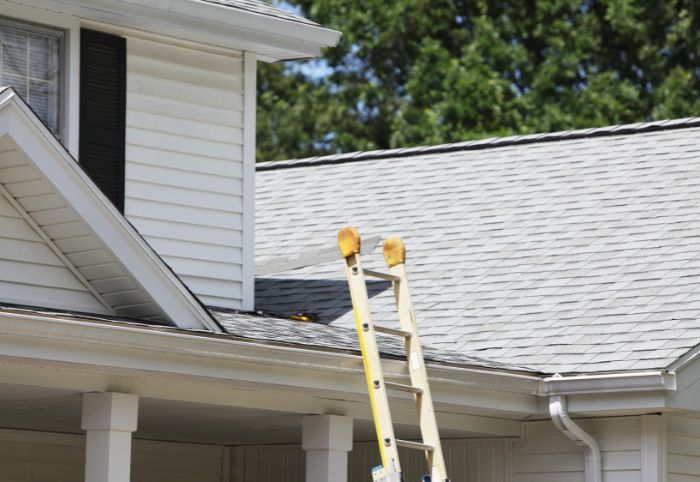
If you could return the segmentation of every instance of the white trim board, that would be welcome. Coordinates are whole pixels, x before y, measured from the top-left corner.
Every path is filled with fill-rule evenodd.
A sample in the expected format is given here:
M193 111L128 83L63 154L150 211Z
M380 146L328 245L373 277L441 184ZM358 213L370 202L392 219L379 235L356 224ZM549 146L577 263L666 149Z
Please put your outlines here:
M666 419L664 415L660 414L641 416L641 482L661 482L665 480L666 470L666 446L667 434Z
M0 1L0 16L23 21L31 22L65 30L66 32L64 39L65 49L61 67L63 74L60 81L63 93L62 120L63 130L62 135L64 144L74 157L78 157L79 133L79 87L80 65L80 18L60 13L4 1Z
M34 0L14 0L28 6L36 6L40 3L43 8L76 16L86 20L98 21L210 45L254 52L263 60L270 61L291 60L321 56L321 48L336 45L341 36L339 32L316 25L308 24L204 2L188 0L172 0L160 2L137 0L45 0L41 2Z
M139 317L165 318L180 328L199 329L220 332L220 328L208 312L102 193L65 149L51 134L20 97L11 88L0 91L0 138L15 146L18 154L29 166L40 174L43 189L49 188L58 208L67 207L73 217L66 225L65 229L92 236L104 258L98 266L109 266L121 276L131 281L133 295L141 295L131 306L128 299L121 310L114 306L116 313ZM83 274L97 291L104 295L94 282L95 277ZM71 258L71 254L65 253L67 258Z
M244 95L243 128L244 134L243 157L243 264L242 283L243 287L242 298L242 307L246 310L254 310L255 257L254 253L255 209L255 178L256 134L256 74L257 60L255 54L246 51L244 55Z

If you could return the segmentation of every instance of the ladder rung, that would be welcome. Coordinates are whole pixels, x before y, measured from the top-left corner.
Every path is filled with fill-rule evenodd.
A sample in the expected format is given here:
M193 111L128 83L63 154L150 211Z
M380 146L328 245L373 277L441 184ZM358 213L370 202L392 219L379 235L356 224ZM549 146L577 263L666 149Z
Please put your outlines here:
M400 281L400 277L390 274L375 271L367 269L363 269L363 272L365 275L389 281Z
M406 338L412 337L412 333L408 331L378 325L374 324L374 330L378 332L390 335L400 336Z
M417 442L396 439L397 446L401 446L407 448L416 450L420 450L432 452L435 448L433 446Z
M419 395L423 393L422 389L414 386L395 383L389 382L385 382L385 387L391 390L395 390L419 394Z

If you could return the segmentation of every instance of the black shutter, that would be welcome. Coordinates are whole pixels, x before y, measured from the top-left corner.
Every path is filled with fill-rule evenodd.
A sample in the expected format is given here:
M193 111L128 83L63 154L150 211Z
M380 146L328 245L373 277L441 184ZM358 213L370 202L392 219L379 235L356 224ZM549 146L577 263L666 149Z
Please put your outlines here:
M119 210L123 212L124 201L125 128L126 106L126 43L124 38L89 30L81 29L80 109L79 162L90 177Z

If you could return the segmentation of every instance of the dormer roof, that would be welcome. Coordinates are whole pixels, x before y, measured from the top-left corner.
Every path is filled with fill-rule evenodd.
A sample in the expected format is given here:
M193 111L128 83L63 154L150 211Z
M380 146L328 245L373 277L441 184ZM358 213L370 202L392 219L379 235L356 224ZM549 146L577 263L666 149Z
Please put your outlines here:
M0 302L67 308L120 316L133 317L183 328L221 331L218 324L195 297L105 196L20 97L9 87L0 91L0 206L1 242L11 241L15 252L27 251L25 258L14 256L6 259L14 265L5 267L0 274L0 284L11 286L23 285L24 289L17 293L10 289L0 290Z

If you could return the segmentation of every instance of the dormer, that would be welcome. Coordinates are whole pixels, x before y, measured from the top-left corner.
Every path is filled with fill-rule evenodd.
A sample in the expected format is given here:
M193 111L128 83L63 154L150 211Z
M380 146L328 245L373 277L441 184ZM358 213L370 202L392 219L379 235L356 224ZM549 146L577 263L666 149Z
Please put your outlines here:
M254 260L253 256L256 75L256 63L311 58L338 41L340 34L255 0L171 0L163 3L137 0L0 0L0 73L3 85L12 87L77 161L97 186L195 296L205 305L242 309L253 309ZM49 242L65 246L81 235L67 229L54 233Z

